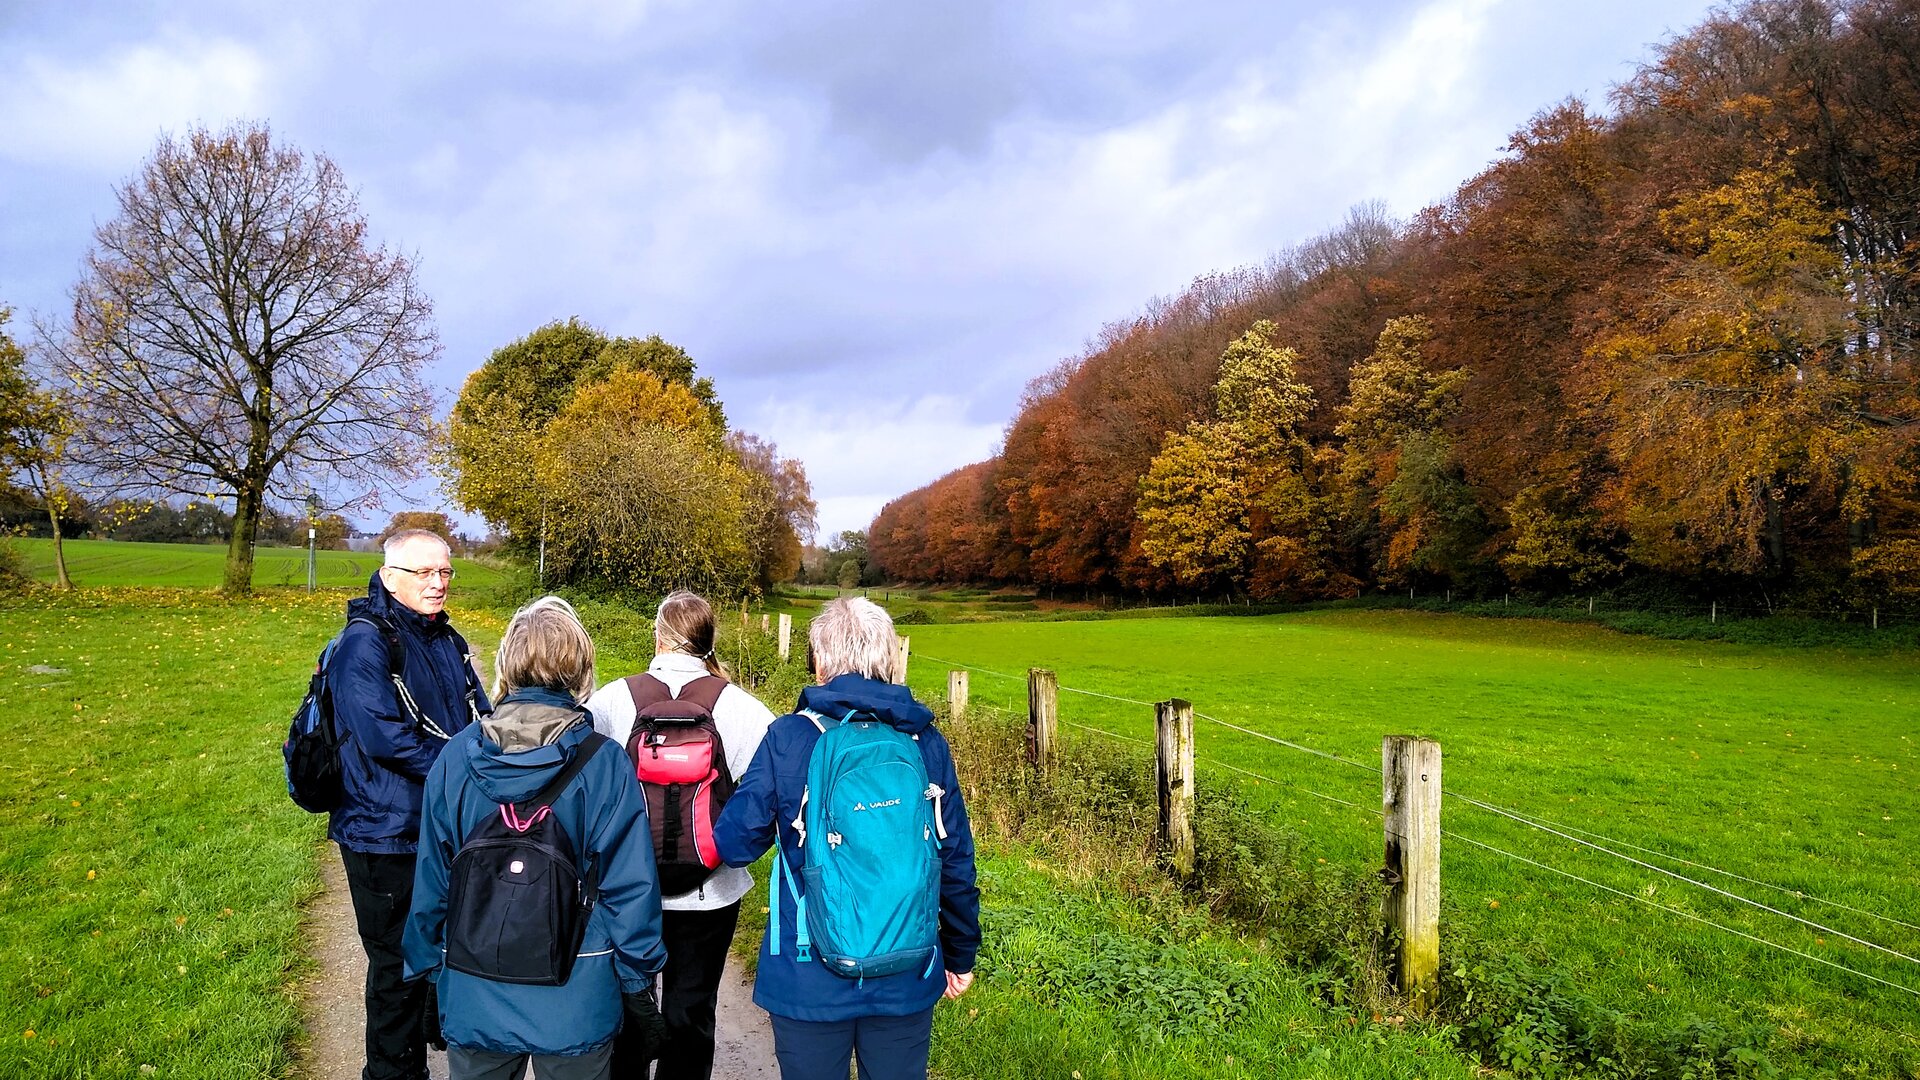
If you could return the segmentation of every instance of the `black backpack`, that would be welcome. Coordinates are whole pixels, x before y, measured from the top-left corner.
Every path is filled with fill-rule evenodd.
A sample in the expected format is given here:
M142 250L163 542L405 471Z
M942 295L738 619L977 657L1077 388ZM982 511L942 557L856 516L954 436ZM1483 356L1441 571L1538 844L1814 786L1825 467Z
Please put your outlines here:
M453 859L447 898L446 965L453 970L502 983L557 986L568 981L599 891L597 866L590 877L583 875L578 850L554 816L551 807L597 751L611 741L594 732L576 746L555 777L525 803L500 805L467 835Z
M626 679L637 713L626 748L645 794L661 894L673 897L699 888L720 864L712 826L736 786L712 711L729 683L712 674L686 682L677 696L660 680L645 673Z
M342 637L337 634L324 648L316 662L307 693L293 715L287 737L283 744L283 759L289 796L299 807L313 813L327 813L339 808L344 793L339 748L342 738L335 724L333 698L326 679L328 667ZM392 677L398 679L401 652L396 630L382 621L358 616L347 623L364 622L376 627L386 639Z
M339 809L344 796L339 750L343 737L335 722L333 697L327 682L327 670L345 629L325 646L316 663L306 695L294 713L283 748L285 777L290 798L301 808L313 813L328 813ZM348 620L348 627L358 621L376 627L386 644L390 680L394 685L402 710L422 733L443 741L451 737L420 709L402 679L404 653L397 629L382 619L358 615ZM467 699L471 718L477 719L477 680L469 668ZM464 639L455 633L462 656L468 651Z

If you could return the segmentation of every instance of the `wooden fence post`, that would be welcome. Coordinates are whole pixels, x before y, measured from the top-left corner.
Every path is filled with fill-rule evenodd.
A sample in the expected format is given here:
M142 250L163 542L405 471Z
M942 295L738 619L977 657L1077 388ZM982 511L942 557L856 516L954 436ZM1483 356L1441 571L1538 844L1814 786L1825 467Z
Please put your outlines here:
M743 632L749 628L749 617L747 600L743 599L741 602L740 620Z
M1046 769L1053 754L1057 731L1057 704L1058 686L1056 674L1049 669L1029 669L1028 677L1029 707L1028 752L1030 761Z
M1183 880L1190 880L1195 870L1196 850L1193 823L1194 789L1194 757L1193 710L1189 701L1172 699L1156 704L1156 783L1159 807L1159 839L1176 874Z
M1382 749L1385 864L1382 874L1387 886L1385 905L1388 924L1399 940L1399 953L1395 967L1396 979L1415 1016L1429 1014L1437 996L1439 892L1440 876L1441 746L1436 741L1408 736L1386 736Z
M760 621L760 630L762 634L770 633L770 615L766 613L762 613Z
M783 613L778 616L778 653L780 660L784 663L789 659L791 650L792 616L787 613Z
M898 635L896 639L896 658L894 683L902 685L906 685L910 655L910 637L905 635Z
M949 714L952 719L961 719L966 712L969 689L969 673L964 670L950 670L948 692Z

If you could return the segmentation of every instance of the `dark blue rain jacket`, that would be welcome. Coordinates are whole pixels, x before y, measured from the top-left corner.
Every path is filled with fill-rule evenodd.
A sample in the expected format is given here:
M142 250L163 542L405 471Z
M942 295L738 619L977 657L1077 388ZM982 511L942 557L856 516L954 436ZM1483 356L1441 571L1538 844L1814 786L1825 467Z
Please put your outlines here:
M422 785L446 743L419 730L405 714L390 676L388 641L376 626L350 620L328 665L327 680L342 741L343 800L330 817L328 837L346 848L363 853L404 854L414 852L419 829ZM402 652L401 678L424 713L448 735L456 734L471 723L468 693L474 693L474 707L484 714L491 709L467 658L468 647L443 612L428 617L407 608L389 593L375 570L365 596L348 602L348 618L380 618L396 629Z
M644 797L626 753L616 744L604 742L553 804L554 814L586 868L599 873L599 893L568 983L558 986L507 984L443 967L448 886L453 859L462 841L502 804L527 800L553 779L572 751L594 732L585 710L580 722L546 746L507 753L475 724L453 738L427 778L412 906L403 937L406 977L428 976L436 982L444 1036L451 1045L500 1053L576 1056L595 1050L615 1037L622 1020L622 993L646 992L665 963L657 875ZM518 702L579 707L566 695L540 689L521 689L499 703L502 717Z
M973 839L950 750L927 708L913 700L907 688L845 673L824 685L804 688L797 707L836 717L855 710L875 714L899 731L915 735L930 781L945 790L941 811L946 837L941 847L940 960L925 977L919 970L855 981L833 973L824 962L796 960L795 903L780 904L779 955L771 954L769 938L763 938L753 1000L770 1013L803 1021L839 1021L870 1015L906 1016L932 1008L946 989L945 971L972 972L981 940ZM714 828L720 857L731 866L746 866L758 859L776 840L797 884L804 863L793 822L800 814L809 761L820 730L797 712L776 719ZM776 871L769 887L784 887Z

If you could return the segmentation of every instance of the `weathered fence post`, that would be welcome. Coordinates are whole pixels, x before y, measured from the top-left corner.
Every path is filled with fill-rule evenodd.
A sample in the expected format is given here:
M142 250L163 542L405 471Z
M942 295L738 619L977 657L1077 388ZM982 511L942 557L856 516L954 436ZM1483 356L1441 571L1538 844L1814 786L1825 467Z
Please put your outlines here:
M1587 612L1590 616L1594 613L1595 605L1595 598L1590 594Z
M905 635L898 635L896 640L895 684L906 685L910 655L910 637Z
M748 602L743 598L741 602L740 619L741 625L743 632L749 628Z
M1710 623L1717 624L1717 600L1711 602L1710 607Z
M1057 704L1058 686L1056 674L1052 670L1034 668L1028 674L1029 708L1028 748L1029 760L1045 770L1053 754L1057 731Z
M1191 879L1195 869L1196 851L1193 823L1194 791L1194 759L1193 710L1190 703L1181 699L1172 699L1156 704L1156 783L1159 807L1159 839L1176 874L1183 880Z
M948 691L949 713L953 719L963 718L967 707L969 688L969 673L964 670L950 670Z
M760 621L760 630L762 634L766 634L770 632L770 615L766 613L762 613Z
M1440 868L1441 746L1436 741L1408 736L1386 736L1382 749L1385 864L1382 874L1387 886L1385 901L1387 921L1399 940L1399 953L1395 967L1397 981L1414 1015L1426 1015L1436 1002L1437 987Z
M784 663L789 659L791 650L792 616L787 613L783 613L778 616L778 653L780 660Z
M1872 629L1877 632L1878 626L1878 610L1877 605L1872 608Z

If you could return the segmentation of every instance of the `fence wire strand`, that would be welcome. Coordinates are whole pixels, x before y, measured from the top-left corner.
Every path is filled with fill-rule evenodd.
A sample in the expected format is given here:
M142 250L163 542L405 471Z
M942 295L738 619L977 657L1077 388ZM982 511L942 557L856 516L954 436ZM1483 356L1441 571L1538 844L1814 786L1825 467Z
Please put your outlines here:
M1442 835L1590 886L1714 928L1780 951L1801 957L1918 997L1920 990L1858 970L1788 946L1777 943L1683 910L1658 903L1634 893L1603 884L1581 876L1448 830L1442 830Z
M1588 837L1702 870L1899 926L1920 930L1915 924L1683 858L1529 815L1443 788L1446 796L1643 868L1910 963L1920 964L1919 958L1640 859L1582 837ZM1443 833L1463 842L1727 932L1918 996L1917 990L1709 920L1453 832ZM1231 730L1376 775L1382 773L1379 768L1195 711L1195 717ZM1380 810L1210 758L1195 757L1197 761L1338 804L1366 810L1383 817ZM1156 703L1059 684L1058 690L1089 697L1150 708ZM1137 745L1153 745L1152 741L1058 718L1060 724ZM1017 682L1027 682L1022 677L920 653L924 659Z
M1721 896L1744 903L1763 911L1804 925L1914 964L1920 964L1920 959L1868 940L1858 937L1719 887L1656 865L1571 834L1528 819L1514 812L1443 788L1446 796L1613 857Z
M1732 872L1656 849L1649 848L1535 815L1531 815L1507 808L1502 808L1510 816L1529 824L1538 823L1660 858L1788 895L1800 899L1867 917L1879 921L1914 930L1920 930L1920 925L1840 902L1827 899L1800 890Z

